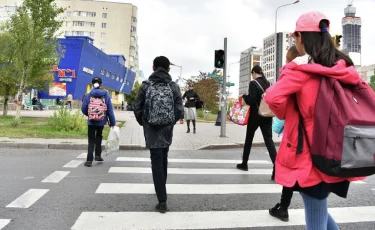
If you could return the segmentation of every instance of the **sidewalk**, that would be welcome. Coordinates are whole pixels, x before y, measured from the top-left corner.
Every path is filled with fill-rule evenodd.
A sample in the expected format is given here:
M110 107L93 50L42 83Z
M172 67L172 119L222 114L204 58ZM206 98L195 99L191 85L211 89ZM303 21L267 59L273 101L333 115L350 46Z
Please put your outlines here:
M173 142L170 148L172 150L189 150L212 149L218 149L241 148L245 140L246 130L246 126L239 126L227 122L226 131L226 137L220 137L220 127L214 125L214 123L205 123L201 122L197 123L197 134L190 133L186 133L187 128L186 121L183 125L178 123L175 127ZM62 149L87 150L87 139L43 139L37 138L15 139L0 137L0 147L5 148L27 148L50 149ZM143 129L136 121L133 112L123 111L115 111L116 119L120 121L126 121L125 126L121 127L120 136L120 150L140 150L145 149L145 142L143 133ZM53 110L47 111L22 111L22 116L27 117L48 117L53 114ZM263 138L260 129L258 129L254 138L254 142L253 146L264 146ZM278 142L277 134L274 134L274 140L277 144ZM14 115L16 111L10 111L8 115ZM103 141L103 146L105 145L105 141Z

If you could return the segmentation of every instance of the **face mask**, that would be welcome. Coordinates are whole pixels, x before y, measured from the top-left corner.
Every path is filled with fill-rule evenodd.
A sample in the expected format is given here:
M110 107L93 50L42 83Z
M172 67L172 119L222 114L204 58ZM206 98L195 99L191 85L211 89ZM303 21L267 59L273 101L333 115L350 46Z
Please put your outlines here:
M99 86L99 83L94 83L94 88L99 88L100 84Z

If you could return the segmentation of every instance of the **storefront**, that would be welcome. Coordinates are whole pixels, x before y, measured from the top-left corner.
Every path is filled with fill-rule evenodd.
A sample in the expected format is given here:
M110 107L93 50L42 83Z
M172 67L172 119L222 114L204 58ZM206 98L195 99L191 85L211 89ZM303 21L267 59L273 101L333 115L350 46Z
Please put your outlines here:
M125 67L125 57L122 55L108 55L93 45L93 40L88 37L72 36L57 40L61 45L63 50L63 54L58 65L54 65L51 70L54 81L49 85L48 90L38 92L38 97L42 99L54 99L58 97L64 98L71 93L74 100L81 100L85 94L92 90L91 82L92 78L97 76L102 78L104 89L108 91L114 104L121 104L124 100L126 94L130 94L134 84L135 78L135 73Z

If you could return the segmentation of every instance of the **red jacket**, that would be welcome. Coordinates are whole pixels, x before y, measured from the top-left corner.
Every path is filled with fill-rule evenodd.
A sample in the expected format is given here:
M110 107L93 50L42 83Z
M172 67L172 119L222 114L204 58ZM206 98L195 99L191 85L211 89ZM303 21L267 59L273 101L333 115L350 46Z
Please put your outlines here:
M335 78L346 84L355 84L361 79L353 66L347 67L343 60L338 61L337 65L330 68L317 64L308 64L309 55L305 55L297 58L283 69L278 81L267 90L264 99L271 109L279 119L285 119L284 135L277 155L276 164L276 182L287 187L293 187L297 182L302 187L308 187L316 185L322 182L333 183L347 180L352 181L365 179L363 178L341 178L329 176L321 172L313 166L309 150L305 138L304 143L304 148L302 154L296 154L296 150L298 141L298 129L299 115L295 105L295 101L291 99L290 95L296 94L297 98L298 106L304 119L304 125L309 143L313 144L312 139L314 122L313 117L317 97L320 84L320 76L322 75Z

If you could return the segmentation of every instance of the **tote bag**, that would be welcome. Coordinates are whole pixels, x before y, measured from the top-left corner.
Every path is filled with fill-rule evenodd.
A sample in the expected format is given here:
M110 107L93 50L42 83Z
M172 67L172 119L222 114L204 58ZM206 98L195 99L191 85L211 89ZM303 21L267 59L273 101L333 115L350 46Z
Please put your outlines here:
M244 98L240 97L238 102L233 103L233 105L230 110L228 115L227 119L238 125L244 126L248 124L248 122L250 114L250 106L247 105L243 103L243 99Z

